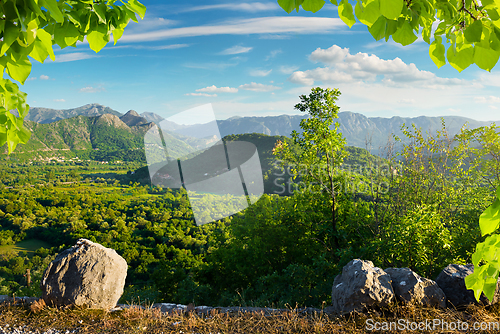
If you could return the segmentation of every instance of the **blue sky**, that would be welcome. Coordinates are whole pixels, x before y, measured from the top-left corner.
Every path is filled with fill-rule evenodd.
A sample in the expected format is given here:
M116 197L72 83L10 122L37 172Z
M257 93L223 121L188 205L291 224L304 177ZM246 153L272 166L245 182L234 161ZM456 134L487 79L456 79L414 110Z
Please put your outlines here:
M30 78L21 89L27 93L30 106L63 109L76 107L90 103L99 103L123 113L133 109L140 113L147 111L156 113L165 118L187 109L211 102L216 118L223 119L235 116L301 114L293 109L301 94L306 94L315 86L338 88L342 94L338 102L341 110L361 113L369 117L404 117L458 115L480 120L500 120L500 64L491 73L481 70L474 64L460 74L448 64L438 70L428 55L428 45L420 39L410 46L403 47L393 42L375 41L364 26L358 22L350 29L338 18L337 7L327 2L324 8L315 14L303 11L287 14L273 1L247 2L229 1L160 1L142 0L147 9L145 19L137 24L131 22L115 47L111 42L97 54L84 43L61 50L56 50L56 62L46 61L43 65L34 60Z

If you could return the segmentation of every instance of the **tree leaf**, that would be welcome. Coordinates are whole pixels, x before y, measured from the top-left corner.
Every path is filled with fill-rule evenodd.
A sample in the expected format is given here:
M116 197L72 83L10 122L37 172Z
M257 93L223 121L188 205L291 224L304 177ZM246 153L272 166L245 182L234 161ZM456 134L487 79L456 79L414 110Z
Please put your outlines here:
M411 44L416 40L417 40L417 36L414 34L414 30L413 29L408 21L405 21L402 27L399 28L392 36L393 40L398 43L402 44L404 46Z
M468 42L480 42L482 34L483 26L482 22L480 20L476 20L464 30L464 35Z
M68 46L66 43L65 39L66 27L68 22L65 23L67 24L55 24L54 26L53 35L53 39L56 44L59 45L60 48L64 48Z
M364 4L360 1L356 4L355 9L355 13L358 20L362 23L370 27L377 21L380 16L379 5L379 0L374 0Z
M431 44L429 48L429 53L430 57L434 62L438 68L439 68L446 64L445 52L445 48L441 41L443 39L439 36L435 36L434 40Z
M7 72L11 78L18 81L23 84L29 75L31 71L31 65L30 61L26 58L25 58L14 61L8 61L6 65L7 71Z
M473 47L469 44L464 44L461 48L456 47L456 52L452 45L448 48L447 53L447 58L449 63L456 69L460 72L462 71L473 63L474 51Z
M397 31L398 27L398 21L396 20L386 20L385 39L387 41L389 40L390 36L394 34Z
M314 13L318 11L324 6L325 2L324 0L304 0L304 2L302 4L302 8L307 11L310 11Z
M73 24L68 21L65 25L64 41L66 45L70 46L74 44L78 41L78 37L80 36L80 32L79 31Z
M130 0L127 2L125 2L122 0L122 3L124 3L126 7L127 8L132 11L136 13L143 19L146 11L146 7L138 1L136 0ZM294 2L297 0L293 1Z
M24 127L21 127L18 133L17 133L21 143L27 143L29 140L31 136L31 132L23 126Z
M26 35L27 33L27 43L28 45L32 44L35 40L36 38L36 34L38 26L37 21L34 19L28 23L27 28Z
M483 236L490 234L495 231L498 227L500 223L500 200L497 198L494 203L487 208L480 216L479 223L482 235Z
M17 38L19 35L19 29L13 22L7 21L5 23L3 34L3 39L1 44L0 53L2 56Z
M374 38L377 41L385 37L386 33L386 31L387 19L383 16L379 16L379 17L371 27L368 27L368 29L371 34Z
M58 6L57 0L39 0L39 2L42 6L47 8L48 9L51 16L55 21L59 23L63 23L64 21L64 17Z
M113 35L114 45L116 45L117 41L120 39L124 32L124 29L118 28L114 28L112 32Z
M484 281L483 276L485 270L484 266L479 268L475 268L474 272L471 274L465 277L464 281L466 286L468 290L473 290L476 300L479 301L479 299L483 290L484 285Z
M394 20L396 19L401 15L404 3L404 1L402 0L380 0L380 13L388 19L390 20Z
M52 46L52 39L51 34L50 34L46 31L43 29L38 29L37 32L37 39L39 39L44 45L51 59L51 60L55 61L55 57L54 52Z
M44 13L41 11L40 7L35 0L27 0L25 3L35 14L39 16L44 20L46 20Z
M87 41L89 42L89 46L93 51L98 52L106 45L109 40L109 36L107 35L107 31L106 26L102 25L98 25L95 30L91 31L87 36Z
M356 21L354 16L353 11L352 5L347 1L349 0L342 0L342 1L338 6L338 10L339 16L343 22L351 28L355 23Z
M490 48L486 48L476 45L474 49L474 63L480 68L484 70L490 71L495 66L498 61L500 55L499 52L494 50Z
M295 0L278 0L278 3L280 7L284 9L287 13L291 13L295 8Z
M490 33L489 42L489 44L490 48L496 51L500 51L500 41L498 38L497 34L493 32Z
M103 3L99 3L101 4L93 4L92 7L93 8L95 13L96 13L100 23L106 23L106 5Z
M30 56L41 63L43 63L49 54L45 47L44 43L38 39L34 42L34 46L29 56Z

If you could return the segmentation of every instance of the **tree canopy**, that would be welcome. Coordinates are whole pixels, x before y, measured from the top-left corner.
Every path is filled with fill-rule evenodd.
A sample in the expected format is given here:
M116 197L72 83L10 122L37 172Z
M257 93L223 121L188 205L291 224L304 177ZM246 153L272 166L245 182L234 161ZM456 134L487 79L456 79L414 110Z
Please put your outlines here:
M474 63L480 68L489 71L494 67L500 57L500 1L496 0L408 0L358 0L354 7L348 0L329 0L333 4L338 6L338 15L342 21L351 27L358 21L367 26L370 33L377 40L384 38L387 42L391 36L394 41L404 46L411 44L417 40L420 33L423 40L429 44L429 56L439 68L447 62L460 72ZM318 12L324 5L325 0L278 0L278 4L289 13L302 7L306 11ZM447 44L443 44L443 36Z
M29 57L42 63L49 57L55 61L53 45L57 44L61 49L70 46L76 47L77 42L83 42L85 37L92 51L99 52L109 41L112 33L114 44L122 35L130 19L138 23L136 13L143 19L146 11L146 7L136 0L121 1L122 5L115 5L116 0L99 1L89 0L71 0L67 1L47 0L2 0L0 8L0 67L2 74L0 81L0 146L8 144L9 154L13 151L18 143L26 143L30 137L30 132L23 125L23 121L29 110L26 100L27 94L21 91L16 83L9 79L3 77L5 72L14 80L22 84L26 81L31 71L31 62ZM17 116L10 111L17 110Z

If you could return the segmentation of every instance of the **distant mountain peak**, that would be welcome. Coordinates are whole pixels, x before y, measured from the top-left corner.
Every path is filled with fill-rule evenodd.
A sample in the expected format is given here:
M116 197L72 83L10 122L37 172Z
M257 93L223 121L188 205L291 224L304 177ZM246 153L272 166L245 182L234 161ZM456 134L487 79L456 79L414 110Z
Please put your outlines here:
M122 121L129 126L137 126L149 123L149 121L145 118L140 116L137 112L133 110L129 110L126 114L120 117L121 122Z
M111 126L118 128L126 129L126 130L130 131L130 129L128 125L124 122L118 116L110 114L104 114L97 117L97 120L103 122L108 125Z
M138 117L142 117L134 110L130 110L123 116L130 115Z
M63 119L68 119L73 117L82 116L95 117L104 114L112 114L117 116L121 116L121 113L110 108L96 103L91 103L80 107L69 109L53 109L49 108L37 107L30 108L28 115L25 120L33 121L39 123L51 123Z
M102 107L106 108L106 107L98 103L90 103L88 104L87 104L81 107L81 108L92 107Z

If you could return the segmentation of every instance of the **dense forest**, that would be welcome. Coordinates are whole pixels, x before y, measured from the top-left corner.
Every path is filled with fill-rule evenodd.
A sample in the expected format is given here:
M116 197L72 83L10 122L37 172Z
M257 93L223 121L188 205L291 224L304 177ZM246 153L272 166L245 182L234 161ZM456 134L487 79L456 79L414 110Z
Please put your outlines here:
M212 305L293 305L319 306L330 303L331 285L336 274L353 258L371 260L378 267L408 267L431 280L449 263L468 263L477 242L482 240L478 224L479 215L491 202L500 178L500 143L497 126L466 130L455 136L448 135L444 123L442 131L430 136L415 128L402 128L406 138L395 138L404 148L399 152L393 151L394 143L388 142L385 158L373 156L366 150L352 147L341 147L345 158L335 171L337 226L333 228L331 222L331 197L308 179L301 170L316 166L293 166L280 164L274 151L277 144L287 142L295 153L304 150L289 138L253 134L228 136L224 140L247 140L257 145L265 179L265 194L246 210L221 220L198 226L195 222L186 190L152 186L142 162L113 162L79 161L14 163L6 160L1 163L0 207L0 294L33 296L40 295L39 283L44 269L57 253L73 245L78 238L86 238L116 250L127 261L129 268L123 302L141 300ZM26 274L30 268L31 282L28 287ZM231 207L231 195L225 201Z

